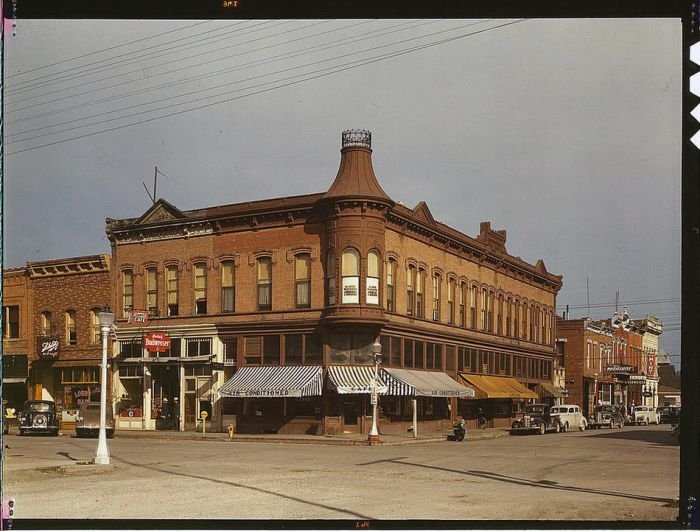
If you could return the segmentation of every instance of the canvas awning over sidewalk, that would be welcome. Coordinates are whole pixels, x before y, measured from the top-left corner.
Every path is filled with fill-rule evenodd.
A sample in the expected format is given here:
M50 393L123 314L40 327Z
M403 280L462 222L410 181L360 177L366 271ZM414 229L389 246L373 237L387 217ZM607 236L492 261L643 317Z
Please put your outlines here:
M451 378L445 372L422 371L394 368L382 368L389 388L387 395L401 395L468 398L474 397L475 393L473 389L460 384Z
M318 396L322 395L323 375L322 366L247 366L240 369L219 389L219 394L224 397L299 397Z
M340 394L368 394L372 392L372 385L374 378L374 367L370 366L330 366L328 370L329 382L329 387L336 390ZM388 392L388 387L386 383L382 378L382 374L380 371L378 379L377 393L384 394Z
M527 399L531 398L535 399L539 397L535 392L530 390L515 379L516 378L479 375L460 373L460 377L462 381L475 387L477 391L476 398L489 399L495 399L499 398L504 399Z

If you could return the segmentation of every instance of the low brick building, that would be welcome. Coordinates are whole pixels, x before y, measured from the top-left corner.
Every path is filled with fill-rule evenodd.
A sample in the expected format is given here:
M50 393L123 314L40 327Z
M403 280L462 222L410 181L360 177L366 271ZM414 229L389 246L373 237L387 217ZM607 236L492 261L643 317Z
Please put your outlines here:
M162 198L138 219L107 219L107 233L112 246L112 278L118 330L114 353L115 394L122 427L197 429L205 412L207 429L221 429L233 422L239 431L305 433L368 432L371 412L370 394L373 378L372 345L377 337L382 345L380 415L380 431L406 433L416 417L422 429L443 429L458 413L472 421L481 408L492 425L507 425L523 400L537 398L541 384L552 384L554 352L554 309L562 278L548 272L542 260L533 265L507 253L505 231L492 229L489 222L483 222L475 239L437 221L424 201L411 209L392 200L382 189L372 169L370 133L363 131L343 132L340 167L334 181L326 192L182 211ZM473 400L459 399L474 392Z

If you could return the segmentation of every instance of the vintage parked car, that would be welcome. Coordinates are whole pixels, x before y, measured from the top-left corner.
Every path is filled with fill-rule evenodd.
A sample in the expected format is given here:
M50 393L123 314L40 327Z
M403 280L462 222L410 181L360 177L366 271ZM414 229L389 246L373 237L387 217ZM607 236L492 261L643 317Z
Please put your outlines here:
M81 404L78 416L76 418L76 437L92 436L97 437L99 433L100 421L100 410L101 406L100 402L88 402ZM106 421L105 426L107 438L112 438L114 435L114 421L111 404L107 404L106 411Z
M560 404L562 405L551 407L551 415L558 415L562 433L575 428L577 428L581 431L585 430L587 426L587 421L583 415L580 407L576 405L566 404Z
M18 415L19 425L19 435L24 435L30 433L48 433L57 437L59 430L59 423L54 402L46 400L29 400L24 403L22 410Z
M619 429L623 427L625 419L622 409L617 406L611 405L600 405L595 407L593 413L588 420L588 427L594 429L605 427L614 428L616 425Z
M680 418L680 407L676 406L661 406L657 408L659 420L660 423L668 423L673 424L678 422Z
M511 428L511 434L516 433L523 433L534 432L542 435L549 431L560 432L561 426L558 414L552 414L550 406L546 404L530 404L525 406L524 412L517 419L513 421Z
M630 423L638 425L659 424L659 415L653 407L641 405L633 407L633 412L630 419Z

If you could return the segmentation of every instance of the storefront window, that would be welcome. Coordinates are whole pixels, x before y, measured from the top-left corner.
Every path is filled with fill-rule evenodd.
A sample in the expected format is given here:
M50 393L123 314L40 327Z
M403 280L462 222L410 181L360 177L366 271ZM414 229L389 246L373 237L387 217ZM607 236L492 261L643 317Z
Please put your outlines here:
M452 345L446 345L445 350L445 370L449 372L453 372L455 368L455 354L456 348Z
M143 350L142 343L140 339L133 339L131 340L125 340L119 341L120 353L121 358L138 358L142 357Z
M303 335L299 334L293 335L285 335L285 365L298 365L302 364L303 354Z
M421 369L425 368L425 343L421 341L416 341L414 348L414 367Z
M403 366L406 368L415 368L414 355L414 341L409 339L404 339L404 350L403 354L404 362Z
M186 346L187 357L200 356L207 356L211 354L211 338L185 338Z
M374 342L374 337L367 334L332 334L330 339L331 355L331 364L346 364L355 365L372 364L373 360L371 350L371 346Z
M309 365L321 365L323 358L323 339L321 334L307 334L305 337L305 341L304 364Z

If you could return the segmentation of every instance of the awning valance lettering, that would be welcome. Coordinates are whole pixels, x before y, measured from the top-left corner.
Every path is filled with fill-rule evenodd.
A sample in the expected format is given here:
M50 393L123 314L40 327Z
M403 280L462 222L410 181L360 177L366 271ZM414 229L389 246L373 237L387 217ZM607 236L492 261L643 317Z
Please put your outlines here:
M276 397L299 397L318 396L322 395L323 371L322 366L246 366L238 370L219 390L219 394L224 397L251 397L255 398Z
M476 398L485 399L521 399L538 398L537 394L529 389L513 378L505 377L489 376L460 373L460 379L465 383L472 386L476 389Z
M372 385L374 378L374 367L368 366L330 366L328 372L329 387L336 390L340 394L368 394L372 392ZM379 372L377 386L377 393L382 394L386 394L388 390L388 386L382 378L382 374Z
M459 384L443 372L423 371L393 368L382 368L383 375L388 386L387 394L396 395L472 398L475 393L472 388Z
M2 380L2 384L4 385L11 384L26 383L27 379L26 377L3 377Z

